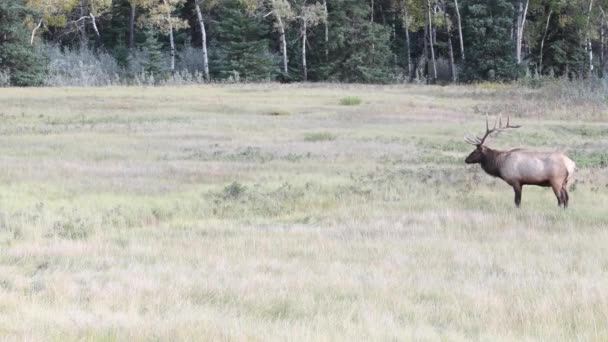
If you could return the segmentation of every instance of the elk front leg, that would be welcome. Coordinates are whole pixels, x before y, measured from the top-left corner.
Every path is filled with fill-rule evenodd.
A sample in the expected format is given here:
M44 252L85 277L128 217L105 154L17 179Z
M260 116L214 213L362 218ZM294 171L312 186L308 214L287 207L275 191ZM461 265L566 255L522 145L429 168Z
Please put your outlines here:
M515 196L514 201L517 208L519 208L521 203L522 189L522 185L521 185L518 183L514 183L512 186L514 190Z

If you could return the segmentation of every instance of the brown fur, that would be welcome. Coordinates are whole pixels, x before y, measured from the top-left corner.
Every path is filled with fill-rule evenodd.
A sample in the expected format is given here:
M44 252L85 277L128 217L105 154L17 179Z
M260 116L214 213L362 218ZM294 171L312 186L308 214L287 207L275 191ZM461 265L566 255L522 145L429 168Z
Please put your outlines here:
M515 194L515 206L520 207L522 190L524 185L533 185L552 188L558 201L558 206L567 207L569 199L567 185L573 174L576 164L561 152L537 152L518 149L507 151L494 150L482 145L477 145L476 149L464 160L468 164L479 163L484 171L492 176L500 178L513 187Z

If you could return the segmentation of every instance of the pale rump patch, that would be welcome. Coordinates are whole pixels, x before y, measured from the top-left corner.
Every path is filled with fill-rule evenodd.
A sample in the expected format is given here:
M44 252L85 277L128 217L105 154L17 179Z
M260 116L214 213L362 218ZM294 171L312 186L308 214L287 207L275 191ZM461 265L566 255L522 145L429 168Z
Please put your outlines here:
M568 172L568 180L569 178L570 180L573 175L576 168L576 165L574 161L573 161L569 158L565 156L561 156L563 157L563 161L565 165Z

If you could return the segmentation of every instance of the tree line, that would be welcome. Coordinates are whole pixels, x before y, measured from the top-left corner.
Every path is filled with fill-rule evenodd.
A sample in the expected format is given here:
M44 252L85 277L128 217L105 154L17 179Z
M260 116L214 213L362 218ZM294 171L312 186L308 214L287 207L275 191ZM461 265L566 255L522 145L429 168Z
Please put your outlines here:
M137 53L146 60L138 64L139 71L167 79L179 71L180 53L187 49L195 49L197 57L191 71L200 72L206 80L258 81L262 80L297 81L329 81L379 83L413 81L432 83L441 82L465 82L483 80L508 81L523 77L564 76L571 78L602 77L605 67L605 39L608 20L605 13L608 0L0 0L0 72L13 86L41 85L48 70L48 58L40 47L54 45L65 51L87 48L95 54L108 53L126 71L133 62Z

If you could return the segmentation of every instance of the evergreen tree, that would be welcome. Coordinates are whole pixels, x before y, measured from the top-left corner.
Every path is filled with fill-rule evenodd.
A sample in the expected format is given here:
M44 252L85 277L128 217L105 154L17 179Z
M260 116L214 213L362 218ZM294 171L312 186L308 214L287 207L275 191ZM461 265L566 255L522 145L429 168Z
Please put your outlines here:
M213 22L215 40L210 57L212 67L211 72L215 78L226 79L231 77L249 81L273 79L279 73L277 57L271 54L268 48L269 44L268 35L271 30L269 25L261 17L248 15L242 3L237 0L227 0L222 6L218 14L219 20Z
M110 10L110 16L111 18L108 26L104 30L102 38L104 47L111 50L118 46L128 46L129 16L130 6L128 0L113 0Z
M584 47L582 43L585 39L584 31L579 29L585 25L583 16L575 14L575 6L569 4L559 12L552 16L549 22L549 27L544 48L543 69L545 73L552 73L558 76L584 77L586 73L587 56ZM538 47L535 56L539 54Z
M144 71L148 74L152 75L157 79L164 77L164 73L165 69L162 62L162 54L161 45L158 40L156 34L155 30L152 28L147 28L145 33L146 39L143 46L143 50L146 54L147 59L144 65Z
M25 17L28 13L24 0L16 0L6 1L2 0L0 3L0 70L5 70L9 72L11 84L15 86L36 86L42 84L46 69L45 61L39 57L29 43L28 38L28 32L24 24Z
M468 38L464 41L467 54L461 78L466 81L479 80L496 80L501 81L515 79L517 70L514 52L515 46L511 36L514 14L514 8L509 0L469 0L462 3L463 31L463 35Z
M112 52L119 65L126 67L128 63L129 52L127 42L128 44L128 30L130 5L127 0L113 0L110 10L111 19L110 24L104 31L102 38L104 47Z
M250 81L278 79L322 81L326 80L378 83L394 81L397 74L417 77L432 74L430 46L434 47L438 76L447 75L455 54L459 72L461 80L512 80L527 68L548 75L567 75L571 77L585 77L592 74L590 62L601 72L606 60L606 45L608 0L365 0L165 0L0 0L0 70L10 70L13 85L40 84L44 70L42 60L28 44L32 32L35 44L50 43L65 47L98 47L92 53L109 52L124 69L120 73L129 78L129 71L142 69L161 77L168 71L164 58L182 46L202 47L203 39L211 54L185 49L176 68L198 64L212 65L211 74L218 79L232 78ZM146 64L139 57L136 48L148 51L150 57ZM519 64L515 62L516 46L520 47ZM156 27L156 37L146 26ZM91 14L95 15L95 31L92 25ZM204 7L202 12L196 11L197 4ZM205 35L201 29L200 21L204 21ZM29 16L26 7L36 12ZM429 30L433 42L429 46Z
M326 66L326 73L328 78L346 82L380 83L389 81L390 69L390 64L393 54L390 48L390 30L384 26L370 21L370 8L368 4L359 0L332 0L332 5L341 9L330 12L329 22L331 26L330 30L333 34L330 40L330 61Z

